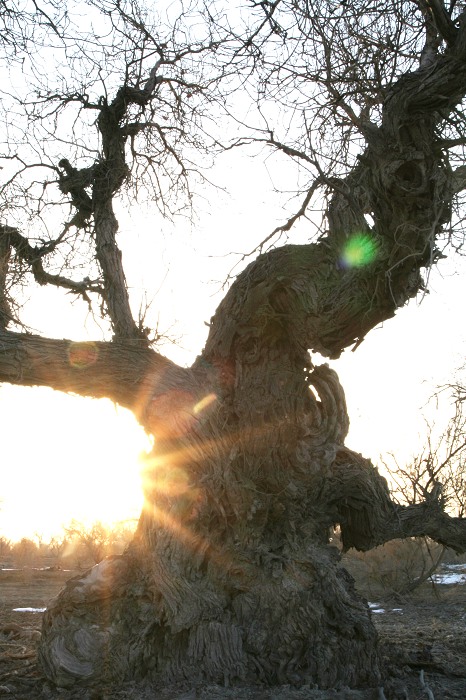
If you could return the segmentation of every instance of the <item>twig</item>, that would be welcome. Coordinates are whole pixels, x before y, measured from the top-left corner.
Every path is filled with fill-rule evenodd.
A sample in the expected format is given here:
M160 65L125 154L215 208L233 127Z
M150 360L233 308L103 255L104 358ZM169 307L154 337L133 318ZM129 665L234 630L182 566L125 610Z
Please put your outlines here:
M424 671L423 668L420 672L420 683L421 687L425 692L426 693L429 700L435 700L434 694L433 693L425 680L424 675Z
M27 662L17 667L17 668L7 672L0 675L0 681L9 677L14 676L18 674L18 672L23 672L24 668L35 665L36 661L27 661Z

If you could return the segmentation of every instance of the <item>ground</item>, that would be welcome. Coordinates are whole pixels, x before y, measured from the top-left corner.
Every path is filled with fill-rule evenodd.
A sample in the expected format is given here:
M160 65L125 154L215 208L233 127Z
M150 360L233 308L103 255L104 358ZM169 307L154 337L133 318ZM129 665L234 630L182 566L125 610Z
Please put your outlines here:
M466 698L466 585L439 585L427 584L411 598L384 600L377 598L378 607L373 605L373 618L379 632L384 668L383 694L379 688L363 691L321 691L310 688L226 688L215 686L197 688L187 687L155 689L133 684L115 688L102 688L97 691L56 689L48 684L36 664L36 646L40 636L41 612L15 612L14 608L43 608L74 572L55 570L24 569L20 570L0 570L0 698L21 700L182 700L372 700L430 699L445 700ZM385 612L375 612L382 606Z

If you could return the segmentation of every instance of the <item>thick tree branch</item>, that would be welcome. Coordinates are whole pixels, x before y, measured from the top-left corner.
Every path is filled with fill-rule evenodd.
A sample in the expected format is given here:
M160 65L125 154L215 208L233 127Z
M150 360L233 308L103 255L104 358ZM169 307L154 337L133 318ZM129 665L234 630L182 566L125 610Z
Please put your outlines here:
M458 33L457 29L446 9L443 0L421 0L421 5L426 15L431 14L438 32L447 45L452 45L456 40Z
M104 290L106 304L115 337L120 338L144 338L145 336L135 323L130 306L128 291L122 260L122 254L116 242L116 235L118 228L118 223L114 213L111 199L97 199L94 213L95 223L96 256L102 271L104 282Z
M391 499L387 483L370 461L346 448L341 448L338 453L329 479L326 485L324 498L333 512L334 522L339 522L341 526L343 544L345 549L354 548L365 551L394 539L426 536L460 553L466 552L466 519L451 517L444 512L441 494L441 485L437 483L424 502L413 505L403 506L394 503Z
M130 173L125 157L125 146L128 135L124 123L130 104L136 104L143 107L149 102L160 79L156 74L161 62L159 59L152 69L143 89L136 88L125 84L118 90L114 99L109 104L105 98L101 101L100 112L97 122L102 139L102 161L94 167L80 172L83 176L80 191L81 195L78 199L79 209L86 216L90 204L94 215L94 227L96 246L96 256L103 274L107 309L115 336L119 338L142 338L143 334L134 321L130 306L121 253L116 242L118 224L113 209L113 197ZM84 188L92 182L92 198L87 198ZM73 172L67 178L68 188L71 177L77 178ZM91 178L90 183L86 178L87 173Z
M6 281L8 269L8 265L10 256L10 247L6 239L0 235L0 330L4 330L7 326L12 317L11 316L11 312L6 293Z
M96 398L107 398L133 411L144 426L148 427L145 416L148 404L155 396L165 394L170 388L187 380L188 370L183 370L166 358L147 347L143 340L122 340L111 342L78 342L45 338L36 335L18 334L0 329L0 381L23 386L46 386L56 390Z
M466 166L464 165L455 169L453 173L453 184L454 192L458 193L466 189Z
M210 358L233 355L236 341L250 336L256 344L273 345L285 341L302 353L310 349L328 357L337 358L346 347L360 342L373 327L393 316L397 307L416 294L421 283L420 277L413 272L413 261L408 260L409 270L394 271L391 277L387 276L388 261L375 238L373 244L369 241L369 251L374 257L365 267L350 267L345 260L345 237L323 238L317 245L287 245L261 255L240 274L212 318L204 354ZM401 249L399 254L406 256L406 252Z
M79 228L85 227L93 214L96 256L103 274L104 290L97 290L102 293L115 337L120 338L140 338L144 337L134 320L130 306L121 253L116 241L118 225L113 209L113 198L130 173L125 156L126 141L131 130L124 124L131 103L143 107L150 101L157 86L162 79L156 74L162 62L161 58L155 63L143 88L133 87L127 84L123 85L117 92L113 100L109 102L104 98L100 101L97 123L102 140L102 159L88 168L76 169L65 157L58 164L62 171L59 181L59 185L62 192L71 196L71 200L76 212L68 226L74 225ZM66 286L61 279L46 278L43 269L38 269L39 281ZM42 267L39 260L35 267Z
M432 15L432 12L428 4L424 0L420 0L421 9L423 13L425 21L425 31L426 35L425 44L420 57L420 67L425 67L433 64L438 55L438 51L442 42L442 39Z
M463 174L459 168L454 176L446 165L437 144L437 126L443 120L442 111L460 103L466 90L466 25L463 21L455 32L455 41L433 64L404 75L387 90L380 127L364 132L368 146L352 171L343 179L320 178L332 192L328 208L328 234L316 244L308 246L287 246L260 256L237 279L212 320L206 351L206 357L235 355L235 342L248 336L256 344L280 343L285 339L303 353L309 348L331 357L337 357L346 346L360 342L373 327L393 316L396 310L423 289L422 268L432 265L437 259L435 240L450 217L453 197L462 186ZM276 148L316 166L315 162L303 151L277 143L271 134L269 141ZM358 261L348 260L347 247L350 242L358 248ZM375 222L372 227L365 220L368 213ZM222 330L217 324L217 318L222 318ZM414 116L422 112L422 119Z
M422 111L423 116L429 116L439 122L445 113L441 110L450 110L461 102L465 93L466 61L466 21L462 20L456 34L455 41L447 48L444 54L438 56L432 65L422 66L416 71L404 74L389 90L384 106L385 123L387 124L387 118L392 121L392 127L400 128L400 122L406 122L411 119L414 114Z

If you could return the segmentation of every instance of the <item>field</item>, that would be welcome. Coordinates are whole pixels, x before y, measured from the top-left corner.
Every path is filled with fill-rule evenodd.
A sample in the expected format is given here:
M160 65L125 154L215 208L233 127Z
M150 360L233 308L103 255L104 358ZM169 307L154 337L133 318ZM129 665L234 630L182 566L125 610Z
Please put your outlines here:
M44 608L73 572L48 570L25 569L21 570L0 570L0 698L42 700L124 700L245 700L345 700L367 700L374 698L421 700L466 699L466 585L426 585L410 599L385 601L377 600L378 605L372 604L374 621L379 631L387 679L384 683L384 696L378 690L366 691L320 691L310 688L295 689L288 687L277 689L227 689L216 686L197 688L162 688L156 690L130 684L124 687L74 691L55 689L48 684L37 666L36 646L40 636L41 612L15 612L15 608Z

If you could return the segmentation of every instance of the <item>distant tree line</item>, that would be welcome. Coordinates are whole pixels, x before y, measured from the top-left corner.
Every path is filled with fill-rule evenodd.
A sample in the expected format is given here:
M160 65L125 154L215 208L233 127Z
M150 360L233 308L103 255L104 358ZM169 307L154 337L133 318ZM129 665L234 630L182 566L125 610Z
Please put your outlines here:
M47 543L40 533L36 533L33 538L24 537L15 542L4 536L0 536L0 568L47 567L67 568L82 570L100 562L105 557L114 554L121 554L134 535L135 521L124 521L113 526L104 525L100 520L88 525L73 519L60 533L52 537Z

